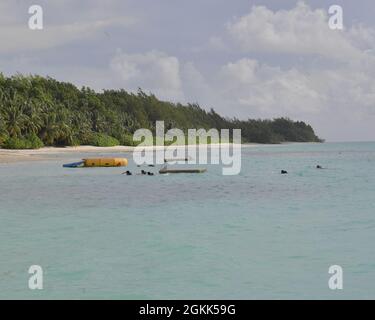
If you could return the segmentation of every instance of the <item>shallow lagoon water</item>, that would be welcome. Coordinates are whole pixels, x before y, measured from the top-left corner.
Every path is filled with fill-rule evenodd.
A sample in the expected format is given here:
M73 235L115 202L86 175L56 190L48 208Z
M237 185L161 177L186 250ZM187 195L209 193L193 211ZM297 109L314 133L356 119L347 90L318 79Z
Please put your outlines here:
M74 169L62 168L63 163L81 159L86 154L74 154L52 157L45 161L5 164L0 164L0 298L37 299L41 298L58 299L197 299L312 299L375 298L375 205L374 201L375 181L375 143L327 143L323 144L296 144L242 148L242 172L236 176L221 176L221 166L209 165L207 173L194 175L123 176L124 168L90 168ZM334 292L328 288L328 267L339 264L344 270L344 290ZM28 290L28 267L35 264L42 265L44 273L44 290ZM131 163L128 169L134 172L141 170ZM286 169L290 174L281 176L280 169ZM324 166L325 170L314 169L317 164ZM131 154L112 154L131 158ZM156 172L157 168L145 169Z

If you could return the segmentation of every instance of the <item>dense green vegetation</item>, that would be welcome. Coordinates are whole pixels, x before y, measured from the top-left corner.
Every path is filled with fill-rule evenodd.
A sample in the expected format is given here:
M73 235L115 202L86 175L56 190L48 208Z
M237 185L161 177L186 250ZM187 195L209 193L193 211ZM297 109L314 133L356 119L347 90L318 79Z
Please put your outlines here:
M132 134L139 128L155 129L155 121L160 120L165 120L165 129L176 128L182 129L185 133L190 128L242 129L242 142L277 143L288 141L320 141L311 127L303 122L296 122L283 118L271 120L243 120L223 118L212 109L208 112L204 110L197 104L182 105L158 100L154 95L147 95L141 89L137 94L129 93L123 90L106 90L102 93L98 93L88 88L79 89L72 84L57 81L51 78L45 78L38 76L26 76L18 75L10 77L6 77L0 74L0 145L4 148L38 148L42 146L93 145L100 146L133 145Z

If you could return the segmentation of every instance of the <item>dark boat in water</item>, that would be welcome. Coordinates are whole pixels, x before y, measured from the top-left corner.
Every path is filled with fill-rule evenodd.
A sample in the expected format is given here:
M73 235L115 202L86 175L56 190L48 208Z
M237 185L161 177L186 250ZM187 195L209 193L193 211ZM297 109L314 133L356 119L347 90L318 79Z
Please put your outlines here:
M207 169L206 168L188 169L190 168L178 169L173 169L163 168L159 170L160 175L161 174L174 173L203 173L207 171Z

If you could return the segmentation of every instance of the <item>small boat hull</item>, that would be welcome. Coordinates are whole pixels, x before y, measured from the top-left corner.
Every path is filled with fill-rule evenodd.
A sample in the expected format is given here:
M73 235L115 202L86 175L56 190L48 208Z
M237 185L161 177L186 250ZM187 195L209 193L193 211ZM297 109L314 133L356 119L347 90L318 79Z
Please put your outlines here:
M161 174L174 173L203 173L207 171L208 170L204 168L200 168L198 169L162 169L158 172Z

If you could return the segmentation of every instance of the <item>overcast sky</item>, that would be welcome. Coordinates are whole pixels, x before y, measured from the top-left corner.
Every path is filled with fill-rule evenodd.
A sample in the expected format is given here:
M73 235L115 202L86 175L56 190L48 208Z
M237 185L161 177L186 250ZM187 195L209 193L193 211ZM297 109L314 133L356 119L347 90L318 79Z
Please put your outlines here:
M183 102L197 102L204 108L213 108L221 114L242 118L270 118L284 116L309 122L315 128L318 135L330 141L354 141L375 140L375 0L325 0L301 1L293 0L113 0L0 0L0 71L7 75L21 73L46 75L82 86L89 86L98 91L105 88L123 88L129 91L137 91L138 86L162 99ZM44 11L44 30L33 31L28 28L28 9L31 4L40 4ZM342 5L344 12L344 30L331 30L328 26L328 8L333 4Z

